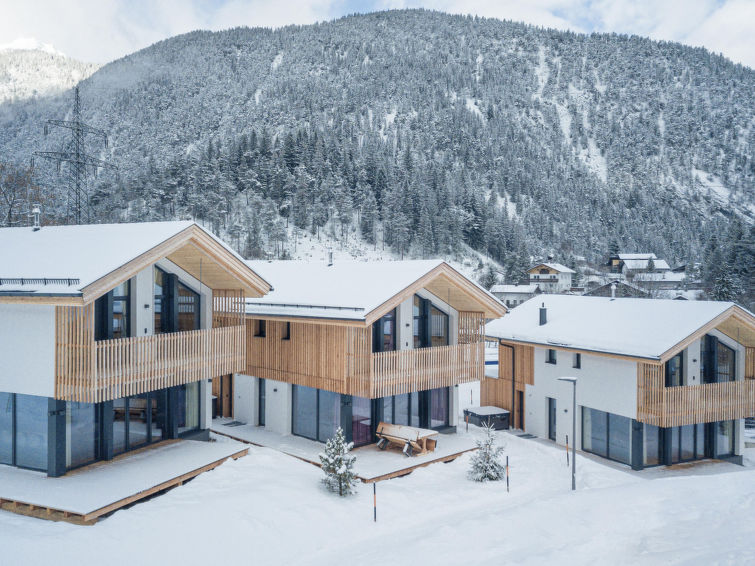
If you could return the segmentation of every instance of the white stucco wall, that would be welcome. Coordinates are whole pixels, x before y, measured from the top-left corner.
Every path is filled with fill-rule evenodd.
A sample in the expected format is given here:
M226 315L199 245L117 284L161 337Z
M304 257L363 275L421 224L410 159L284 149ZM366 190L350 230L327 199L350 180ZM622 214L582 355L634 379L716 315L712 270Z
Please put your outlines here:
M53 397L55 389L55 307L50 305L14 304L0 304L0 391L48 397Z
M131 305L132 323L134 331L134 335L139 336L152 335L154 332L154 305L153 266L150 266L139 272L131 281L132 289Z
M556 427L558 444L565 445L567 433L571 438L572 432L572 384L558 380L559 377L577 377L577 440L581 437L580 427L581 413L580 407L584 406L631 418L636 418L637 398L637 371L635 362L601 356L582 354L581 368L572 368L573 353L564 351L557 351L557 365L545 363L547 348L535 348L534 371L534 385L526 385L525 400L526 415L525 426L527 432L544 438L548 438L548 397L556 399L557 411Z

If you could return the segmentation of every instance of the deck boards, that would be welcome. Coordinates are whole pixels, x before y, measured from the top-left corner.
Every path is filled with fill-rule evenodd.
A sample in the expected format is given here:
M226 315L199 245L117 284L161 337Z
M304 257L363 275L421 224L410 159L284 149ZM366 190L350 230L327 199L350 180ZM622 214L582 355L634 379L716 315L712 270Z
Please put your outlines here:
M248 454L248 447L235 442L167 441L157 445L122 455L111 461L101 462L70 472L61 478L49 478L44 473L0 465L0 509L45 519L89 525L94 523L100 518L122 508L176 486L218 466L230 458L236 459Z

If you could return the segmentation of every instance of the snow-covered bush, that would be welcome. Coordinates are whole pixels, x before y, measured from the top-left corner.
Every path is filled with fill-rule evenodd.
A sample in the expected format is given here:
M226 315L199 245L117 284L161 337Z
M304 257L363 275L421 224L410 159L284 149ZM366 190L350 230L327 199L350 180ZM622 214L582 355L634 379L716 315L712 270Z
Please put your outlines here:
M327 440L324 453L319 454L322 469L326 476L322 481L329 490L337 493L341 496L345 496L354 492L353 487L357 482L353 467L357 458L349 453L354 443L346 442L342 428L338 427L333 438Z
M471 459L471 466L467 476L472 480L480 482L493 481L497 481L503 479L505 475L505 467L501 462L500 457L503 451L503 446L496 446L495 429L491 426L484 426L485 434L483 438L476 441L478 449L473 455Z

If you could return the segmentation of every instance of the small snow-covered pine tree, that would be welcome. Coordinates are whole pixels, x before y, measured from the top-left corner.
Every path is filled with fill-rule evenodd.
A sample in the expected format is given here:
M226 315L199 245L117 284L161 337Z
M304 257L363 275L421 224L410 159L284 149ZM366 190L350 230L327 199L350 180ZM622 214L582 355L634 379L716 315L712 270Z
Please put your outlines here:
M471 467L468 473L469 478L477 482L496 481L501 480L505 474L505 467L501 462L500 457L503 451L503 447L497 445L493 426L484 426L485 434L482 439L477 440L477 445L478 449L473 455L471 459Z
M326 476L322 481L329 490L337 493L341 496L345 496L354 492L353 487L357 482L353 467L357 458L349 453L354 444L346 441L341 427L339 427L333 438L327 440L324 453L319 454L322 469Z

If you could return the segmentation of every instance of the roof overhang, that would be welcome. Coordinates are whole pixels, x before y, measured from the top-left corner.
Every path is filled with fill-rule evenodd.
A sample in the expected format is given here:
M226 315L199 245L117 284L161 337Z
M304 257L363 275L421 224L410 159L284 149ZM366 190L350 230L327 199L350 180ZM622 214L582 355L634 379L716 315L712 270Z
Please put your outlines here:
M458 311L467 311L482 312L486 319L501 318L507 311L505 305L492 295L486 292L450 266L444 262L439 265L386 301L365 315L366 324L371 324L423 288L445 302Z
M555 343L531 341L507 337L497 337L486 335L487 340L497 340L502 343L513 343L551 349L575 352L643 362L660 364L664 363L682 351L695 341L713 330L718 330L733 340L748 348L755 348L755 315L737 305L733 305L688 336L661 354L652 356L616 352Z
M211 235L195 223L82 289L83 302L87 304L132 277L137 273L165 257L211 289L242 289L249 297L259 297L269 292L271 286L257 274L242 260L224 246Z

